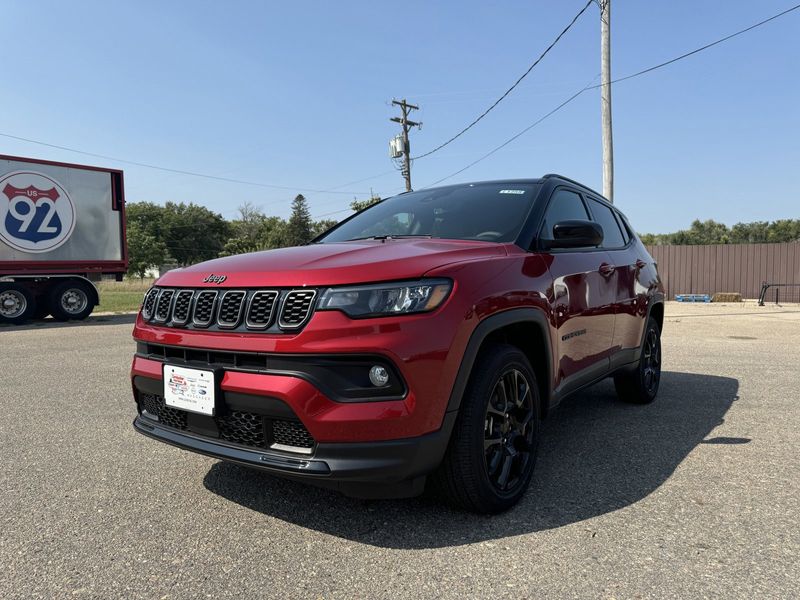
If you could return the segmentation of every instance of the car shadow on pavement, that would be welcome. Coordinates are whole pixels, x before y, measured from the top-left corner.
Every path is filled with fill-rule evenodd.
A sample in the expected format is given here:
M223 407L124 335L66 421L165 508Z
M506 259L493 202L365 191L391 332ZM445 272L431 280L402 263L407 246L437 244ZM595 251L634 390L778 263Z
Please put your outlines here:
M21 325L14 325L0 324L0 332L7 331L18 331L89 326L130 324L134 325L137 315L136 313L124 314L110 314L94 315L90 316L84 320L72 321L58 321L52 318L49 318L27 322Z
M668 479L685 457L722 423L726 413L738 396L738 381L733 378L664 371L658 399L650 406L625 405L616 399L612 381L607 380L563 402L545 422L532 486L521 502L509 512L494 516L479 516L452 509L429 497L407 500L369 501L347 498L338 493L276 478L260 472L224 462L214 464L203 481L206 488L222 497L270 517L346 539L387 548L431 548L462 545L560 527L624 508L648 496ZM704 446L709 453L715 451L713 446Z

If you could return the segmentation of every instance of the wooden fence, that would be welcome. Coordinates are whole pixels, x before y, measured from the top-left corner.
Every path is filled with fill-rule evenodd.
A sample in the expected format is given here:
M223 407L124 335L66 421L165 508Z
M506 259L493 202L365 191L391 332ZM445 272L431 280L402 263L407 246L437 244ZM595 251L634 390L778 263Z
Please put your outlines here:
M762 282L800 284L800 241L791 243L758 244L702 245L674 246L670 245L648 246L648 250L655 259L669 299L680 293L713 294L719 292L740 292L743 298L758 298ZM787 296L798 296L797 291L787 292Z

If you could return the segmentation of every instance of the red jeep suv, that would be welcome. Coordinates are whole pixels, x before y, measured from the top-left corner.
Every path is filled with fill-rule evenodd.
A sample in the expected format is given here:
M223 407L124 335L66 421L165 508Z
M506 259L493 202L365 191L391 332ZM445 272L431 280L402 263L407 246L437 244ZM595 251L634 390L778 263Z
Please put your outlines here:
M664 296L655 263L623 215L596 192L565 177L547 174L543 178L462 184L406 193L385 200L340 223L308 245L223 258L166 273L146 295L133 332L137 345L131 373L138 414L133 426L145 435L182 448L362 497L404 497L420 493L427 482L454 504L477 512L494 513L512 506L524 493L532 477L541 422L563 397L612 375L621 400L643 404L655 399L660 379L660 343Z

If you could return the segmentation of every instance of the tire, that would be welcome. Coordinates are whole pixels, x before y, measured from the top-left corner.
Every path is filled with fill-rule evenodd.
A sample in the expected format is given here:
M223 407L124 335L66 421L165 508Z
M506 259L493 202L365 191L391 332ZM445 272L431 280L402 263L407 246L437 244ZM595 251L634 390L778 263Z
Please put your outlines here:
M481 353L473 368L468 386L465 391L449 445L442 463L432 478L432 487L450 504L476 513L493 514L507 510L519 501L529 486L533 472L539 435L540 406L539 391L535 375L526 356L513 345L492 345ZM503 395L504 390L516 389L518 393Z
M94 296L88 284L79 280L68 280L54 285L49 292L48 306L50 314L58 321L77 320L82 320L88 317L93 310L94 306L93 300Z
M17 324L23 323L32 317L36 309L36 303L35 298L31 292L23 286L16 283L7 282L5 283L0 283L0 323Z
M614 381L617 394L621 401L636 404L649 404L655 400L660 383L661 363L660 328L654 318L650 317L647 324L639 362L633 370L620 373L614 376Z

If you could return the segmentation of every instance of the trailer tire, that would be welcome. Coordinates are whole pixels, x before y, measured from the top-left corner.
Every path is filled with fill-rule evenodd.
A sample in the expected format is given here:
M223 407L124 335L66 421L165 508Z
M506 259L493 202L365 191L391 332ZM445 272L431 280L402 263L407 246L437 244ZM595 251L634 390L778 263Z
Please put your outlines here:
M0 282L0 323L17 324L22 323L31 318L36 309L36 303L34 295L25 287L19 284L10 282Z
M88 284L80 280L75 279L62 282L54 286L49 292L49 312L57 321L78 320L86 319L94 309L94 296Z

